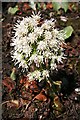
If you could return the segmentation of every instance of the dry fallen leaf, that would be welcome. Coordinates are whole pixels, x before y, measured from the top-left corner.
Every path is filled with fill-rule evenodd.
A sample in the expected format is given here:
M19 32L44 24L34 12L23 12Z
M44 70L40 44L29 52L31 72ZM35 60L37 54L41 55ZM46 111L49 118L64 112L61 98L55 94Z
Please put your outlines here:
M53 7L52 3L47 3L46 8L49 9L53 8Z
M24 85L27 90L28 88L30 84L31 83L27 81Z
M30 90L33 92L39 92L39 89L36 81L31 81L30 84Z
M23 76L20 81L20 84L24 84L28 81L29 81L28 77L27 76Z
M7 107L11 107L9 108L13 107L17 107L15 108L19 107L19 100L10 100L8 101L4 101L2 104L2 105L7 104Z
M36 97L35 95L35 99L39 100L40 101L46 101L47 99L47 98L44 94L40 92Z
M33 101L37 99L38 100L43 102L47 101L47 97L43 94L43 89L39 94L34 97L26 106L26 109L27 111Z
M19 107L19 100L11 100L10 102L12 103L17 107Z
M60 86L62 82L63 81L54 81L53 83L56 85Z
M13 108L11 107L18 108L19 108L25 105L26 105L27 102L28 101L21 98L17 100L13 100L5 101L1 104L3 105L7 103L7 107Z
M5 77L3 81L2 79L2 84L7 87L9 92L11 92L13 88L14 90L15 86L15 81L14 81L9 77Z
M58 96L55 96L54 99L54 104L56 108L56 110L61 111L62 111L62 107L63 107L60 101Z
M24 4L22 8L22 11L25 12L30 9L30 8L29 4L25 3Z
M28 89L32 92L38 92L39 90L37 83L35 80L29 81L28 77L26 76L25 76L20 80L20 84L24 84L23 85L26 89L30 88Z

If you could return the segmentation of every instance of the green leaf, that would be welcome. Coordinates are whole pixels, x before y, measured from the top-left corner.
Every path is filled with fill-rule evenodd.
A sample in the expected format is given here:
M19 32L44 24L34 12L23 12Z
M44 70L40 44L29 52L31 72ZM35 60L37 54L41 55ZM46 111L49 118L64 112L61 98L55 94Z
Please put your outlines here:
M61 5L65 12L67 12L68 8L68 2L62 2L62 5Z
M10 76L10 77L12 80L16 80L15 68L13 68L12 72Z
M10 77L12 80L16 80L16 76L14 72L12 72L10 76Z
M36 4L38 5L38 9L42 8L41 7L40 3Z
M55 2L55 0L52 0L53 7L57 12L61 7L61 6L59 2Z
M61 8L63 8L66 13L68 9L68 0L61 0L61 2L56 2L56 0L52 0L53 8L57 11Z
M46 4L44 2L43 7L44 11L46 8Z
M69 27L65 27L62 31L63 37L65 39L69 38L72 34L73 30L72 26L67 26Z
M30 4L30 7L34 10L36 10L36 5L34 1L33 0L29 0Z
M15 8L9 7L8 10L8 14L14 15L19 9L18 10L18 6L13 7Z

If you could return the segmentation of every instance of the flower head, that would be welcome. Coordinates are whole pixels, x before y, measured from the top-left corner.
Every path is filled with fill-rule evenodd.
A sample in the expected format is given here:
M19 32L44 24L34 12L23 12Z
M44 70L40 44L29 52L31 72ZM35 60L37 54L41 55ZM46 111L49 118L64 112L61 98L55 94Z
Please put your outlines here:
M48 79L49 77L49 71L57 68L57 65L55 61L57 61L57 63L62 62L62 59L64 59L63 47L62 49L61 45L63 42L62 34L61 36L58 29L55 29L55 21L53 19L49 20L45 20L43 24L41 25L39 25L39 22L41 18L39 14L35 15L34 13L31 17L23 17L23 20L19 21L16 23L14 28L15 32L14 31L15 35L12 39L11 47L12 45L14 48L12 52L11 52L13 60L15 61L15 64L17 64L23 68L26 68L28 72L28 76L30 80L31 80L35 79L40 81L44 79ZM36 65L34 66L35 68L33 72L29 71L32 64ZM47 67L47 63L48 65L50 67ZM46 62L48 61L49 63Z

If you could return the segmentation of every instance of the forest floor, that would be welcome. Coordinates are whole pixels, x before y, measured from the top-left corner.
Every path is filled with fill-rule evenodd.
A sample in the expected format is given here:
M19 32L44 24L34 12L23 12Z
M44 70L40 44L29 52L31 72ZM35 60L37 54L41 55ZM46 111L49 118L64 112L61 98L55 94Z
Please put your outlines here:
M80 93L76 93L75 89L78 88L80 89L80 10L72 11L69 10L65 13L61 11L60 15L59 13L58 15L53 9L41 10L40 9L41 13L43 19L48 19L52 18L56 19L56 27L61 29L65 27L70 25L72 26L74 30L73 34L66 42L68 46L66 50L66 52L68 55L68 59L65 63L64 61L64 66L69 66L68 67L68 70L67 67L64 67L64 71L60 66L60 69L59 73L56 74L56 78L58 74L59 76L59 77L65 73L66 70L66 75L70 76L68 81L71 86L74 81L75 81L75 84L72 90L70 92L70 86L67 86L67 90L62 89L64 90L62 92L63 94L62 101L64 109L61 112L54 110L54 113L51 106L52 104L50 99L48 99L45 101L39 101L38 99L34 99L34 98L37 94L41 94L41 91L43 88L46 89L44 85L46 83L41 83L36 86L36 82L32 83L31 82L30 89L26 90L24 89L23 85L20 84L20 80L23 76L23 79L26 79L25 74L26 73L22 73L20 69L16 66L16 73L17 77L16 81L10 83L9 79L11 73L14 66L14 62L13 62L11 57L10 52L12 49L11 45L10 47L11 39L12 35L13 37L12 30L14 25L17 19L21 19L22 16L28 16L31 14L32 10L28 10L26 13L19 15L21 14L17 14L13 15L7 14L6 10L12 3L10 5L10 3L6 5L3 4L3 19L4 19L2 23L2 76L3 80L1 81L5 81L4 80L9 82L9 84L5 86L3 83L2 87L3 85L2 94L3 92L2 98L2 102L4 103L5 101L16 100L14 103L8 102L7 102L4 104L3 104L2 109L3 113L2 114L2 120L47 120L80 120ZM29 103L30 102L31 100L31 102L30 106L26 109L25 107L25 103ZM64 16L67 21L62 20L62 16ZM31 84L33 88L33 91L32 91ZM73 71L69 71L69 67L71 70ZM15 103L16 102L19 102L19 106L18 103L17 103ZM76 68L74 67L75 65L76 67ZM62 72L60 72L61 71L62 69Z

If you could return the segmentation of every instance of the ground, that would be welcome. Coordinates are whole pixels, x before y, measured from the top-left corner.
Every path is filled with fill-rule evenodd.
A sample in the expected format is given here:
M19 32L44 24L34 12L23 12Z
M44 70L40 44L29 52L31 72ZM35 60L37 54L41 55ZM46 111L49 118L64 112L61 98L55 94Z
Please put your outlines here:
M30 83L29 89L25 90L24 85L25 84L20 84L21 77L24 83L24 79L28 79L25 77L25 73L22 73L21 69L17 68L19 67L15 65L17 78L15 82L13 81L7 85L7 88L4 84L4 80L9 82L10 78L9 78L11 73L14 66L14 62L12 60L10 52L13 48L10 46L11 40L12 35L13 37L12 30L14 25L17 19L21 19L22 16L30 15L32 11L31 9L24 12L22 14L18 13L14 15L11 15L7 13L7 9L9 6L13 6L17 3L6 3L8 4L3 3L3 19L4 19L2 23L2 72L3 76L2 77L3 85L2 94L3 92L2 99L2 105L3 103L2 110L3 108L2 120L28 120L26 119L33 120L73 120L80 120L80 92L78 95L75 91L75 88L80 88L80 11L79 9L80 5L77 5L77 10L73 11L68 10L66 14L63 10L61 10L59 14L52 9L41 10L41 12L43 19L48 19L52 18L56 19L56 27L61 29L65 27L66 26L70 25L73 27L74 31L72 35L69 39L66 40L67 46L66 51L65 51L68 57L67 61L64 61L64 65L62 67L60 64L58 73L52 73L51 76L55 81L56 76L58 80L59 76L63 81L61 93L60 92L61 105L59 102L60 108L62 107L61 111L53 109L52 106L52 102L51 97L42 93L46 91L50 93L50 90L48 90L49 86L48 87L47 83L45 88L45 82L38 83L34 82L35 83ZM5 101L13 100L11 99L19 101L16 101L20 104L16 104L13 102L7 102L4 104ZM61 21L61 16L66 16L64 17L68 19L65 23L62 19ZM30 105L27 108L26 103ZM66 82L66 89L64 89L64 88ZM41 95L39 99L39 96L36 95ZM66 78L65 80L63 79ZM62 97L61 95L62 92Z

